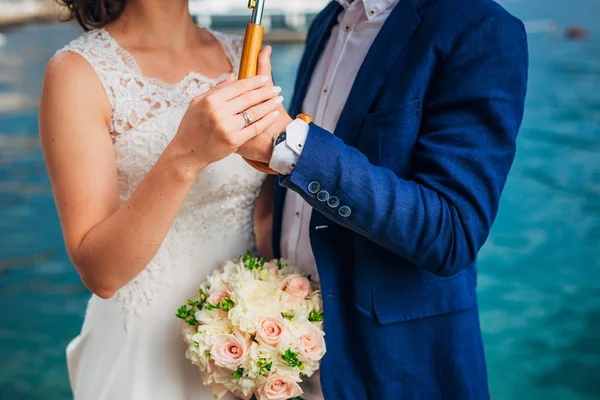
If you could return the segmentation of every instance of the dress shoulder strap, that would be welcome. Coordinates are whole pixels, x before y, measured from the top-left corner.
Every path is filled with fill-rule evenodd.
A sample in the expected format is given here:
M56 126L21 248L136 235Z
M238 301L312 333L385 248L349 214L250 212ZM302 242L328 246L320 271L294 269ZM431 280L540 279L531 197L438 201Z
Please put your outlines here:
M111 134L119 134L119 127L114 126L114 121L121 120L114 114L122 109L122 105L118 104L124 87L123 82L128 80L134 78L136 74L134 65L127 54L123 53L120 48L104 29L97 29L85 33L80 36L61 49L57 51L56 55L68 51L78 54L86 60L95 71L105 91L111 106L113 112L113 116L110 128Z

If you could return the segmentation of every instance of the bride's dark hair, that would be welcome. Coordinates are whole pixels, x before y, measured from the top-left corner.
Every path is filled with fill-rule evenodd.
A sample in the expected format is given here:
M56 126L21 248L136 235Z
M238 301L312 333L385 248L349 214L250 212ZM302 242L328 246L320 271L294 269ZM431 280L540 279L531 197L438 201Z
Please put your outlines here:
M67 20L76 20L85 31L97 28L101 28L114 21L121 15L125 7L126 0L56 0L61 4L67 7L69 14Z

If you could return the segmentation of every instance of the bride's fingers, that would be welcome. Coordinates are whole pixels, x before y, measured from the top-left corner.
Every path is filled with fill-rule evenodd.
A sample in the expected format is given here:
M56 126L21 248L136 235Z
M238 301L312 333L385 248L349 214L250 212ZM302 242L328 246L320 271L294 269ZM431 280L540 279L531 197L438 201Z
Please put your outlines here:
M240 131L240 139L242 142L240 146L248 141L261 134L277 121L280 111L276 110L263 117L263 118L248 126Z
M218 83L213 87L215 88L222 88L229 85L237 80L236 76L232 74L231 76L224 80Z
M247 92L266 86L270 80L270 78L263 76L257 76L249 78L235 81L222 87L216 87L211 90L211 94L206 98L217 104L221 104L237 97Z
M281 105L284 100L282 96L277 96L279 97L274 98L252 107L245 111L252 121L257 121L268 115L270 113L274 112ZM239 118L238 121L242 124L237 128L242 129L245 127L245 120L242 116L241 121Z
M247 92L229 101L227 107L230 113L237 114L248 109L278 96L281 91L281 87L265 86L265 87ZM254 121L260 117L255 118L253 117Z
M193 98L192 99L190 103L195 104L199 102L212 93L216 90L227 86L236 81L236 77L232 74L229 78L220 82L213 87L213 89L209 90L202 94Z

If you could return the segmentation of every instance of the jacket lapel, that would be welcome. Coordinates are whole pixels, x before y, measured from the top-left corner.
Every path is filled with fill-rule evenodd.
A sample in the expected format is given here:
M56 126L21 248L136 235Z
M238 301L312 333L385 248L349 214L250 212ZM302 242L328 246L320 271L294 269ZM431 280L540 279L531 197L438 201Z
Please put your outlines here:
M349 145L353 144L359 131L362 121L380 90L396 60L420 23L420 19L415 4L417 0L400 0L386 21L369 51L359 71L334 133Z
M298 76L290 109L290 115L293 117L302 112L302 106L315 68L329 38L333 27L337 21L337 17L343 8L338 2L332 1L315 20L311 28L315 30L310 36L309 40L306 44L305 52L301 61L299 68ZM273 225L272 244L274 255L277 259L281 257L280 241L282 226L282 216L286 190L281 185L277 184L275 193Z

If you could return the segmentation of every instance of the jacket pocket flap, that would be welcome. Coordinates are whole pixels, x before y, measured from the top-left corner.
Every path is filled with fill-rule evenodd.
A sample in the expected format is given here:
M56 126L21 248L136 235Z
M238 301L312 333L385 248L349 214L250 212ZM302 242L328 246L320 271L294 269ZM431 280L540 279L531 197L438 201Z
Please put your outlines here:
M423 286L406 288L390 288L373 293L374 310L377 321L382 324L390 324L459 311L472 307L474 303L474 298L463 275L459 275L448 280L441 280L430 283Z
M368 126L372 127L377 126L387 125L411 119L419 115L420 113L420 100L415 100L395 108L378 111L367 114L364 119L363 126Z

